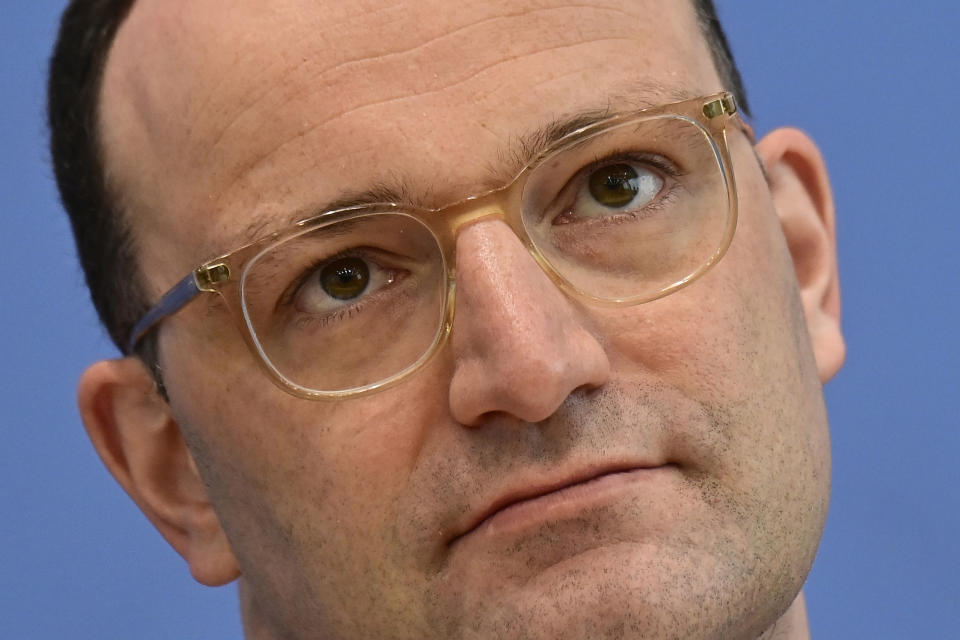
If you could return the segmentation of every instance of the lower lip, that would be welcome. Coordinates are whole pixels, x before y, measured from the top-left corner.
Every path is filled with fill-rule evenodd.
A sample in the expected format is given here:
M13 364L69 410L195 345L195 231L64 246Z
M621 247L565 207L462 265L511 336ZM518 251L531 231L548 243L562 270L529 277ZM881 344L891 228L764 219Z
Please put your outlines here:
M654 481L675 470L672 464L658 467L636 469L629 471L610 473L533 498L512 504L489 517L470 533L491 536L514 533L549 522L570 519L582 516L585 510L603 506L621 497L625 492L635 489L638 484Z

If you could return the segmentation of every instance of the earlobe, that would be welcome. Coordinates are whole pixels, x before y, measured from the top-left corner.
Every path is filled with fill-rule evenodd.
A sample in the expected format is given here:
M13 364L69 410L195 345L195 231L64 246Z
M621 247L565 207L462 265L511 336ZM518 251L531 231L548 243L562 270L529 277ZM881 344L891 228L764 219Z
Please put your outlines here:
M95 448L109 471L164 537L188 563L195 580L214 587L229 582L239 575L237 563L185 442L167 404L157 391L153 378L139 359L126 358L95 363L82 375L78 391L78 405L87 432Z
M841 325L841 304L836 250L835 209L825 163L814 142L804 133L795 129L785 128L773 131L757 144L756 150L765 168L774 203L795 269L808 329L817 363L821 382L825 382L835 375L845 360L845 346Z

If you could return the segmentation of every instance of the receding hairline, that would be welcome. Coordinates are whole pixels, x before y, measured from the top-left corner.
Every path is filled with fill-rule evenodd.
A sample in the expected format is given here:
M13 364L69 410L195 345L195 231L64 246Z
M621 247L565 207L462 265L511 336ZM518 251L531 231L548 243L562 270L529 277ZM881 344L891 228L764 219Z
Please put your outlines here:
M469 193L482 192L501 183L539 149L538 140L549 142L559 137L556 132L561 129L570 129L576 122L581 126L617 113L686 99L702 94L682 85L648 79L635 82L630 87L602 97L603 104L589 105L560 115L528 132L522 132L517 136L520 142L517 149L503 149L503 157L520 157L493 180L478 186ZM429 208L439 203L423 204L422 198L418 201L416 191L399 180L392 183L384 181L356 190L335 195L324 203L302 208L282 216L282 222L278 225L266 214L246 225L244 229L236 233L231 233L210 252L210 256L226 252L282 227L284 222L295 222L318 210L343 207L373 201L378 201L412 193L414 201L404 200L404 202ZM691 0L688 6L691 12L689 16L703 40L705 54L713 58L709 42L705 38L695 0ZM115 38L106 65L116 64L114 47L118 38ZM132 6L142 5L143 0L134 0ZM101 140L105 136L101 129ZM99 108L103 114L103 104Z
M132 11L143 0L71 0L62 15L56 43L50 65L48 111L52 160L62 201L73 228L78 254L90 291L92 301L113 342L123 351L131 324L148 308L150 299L141 265L142 256L133 243L127 212L132 202L122 203L124 196L116 184L108 185L110 174L116 172L103 153L102 134L98 127L105 67L114 48L118 31L125 26ZM712 0L691 0L688 6L692 8L698 30L724 87L737 95L743 112L749 116L746 93ZM155 360L143 351L140 356L149 363Z

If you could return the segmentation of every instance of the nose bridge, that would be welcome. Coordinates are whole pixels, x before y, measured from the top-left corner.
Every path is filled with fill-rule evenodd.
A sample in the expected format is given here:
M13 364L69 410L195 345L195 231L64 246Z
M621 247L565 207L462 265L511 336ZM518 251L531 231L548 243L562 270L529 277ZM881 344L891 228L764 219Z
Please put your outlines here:
M462 200L435 211L439 224L433 229L441 239L446 257L446 265L449 281L453 284L459 280L459 238L461 234L479 223L499 220L505 224L526 251L527 255L553 283L563 290L563 284L557 280L553 271L543 260L523 225L522 214L522 192L525 175L521 174L508 184Z
M455 237L468 226L489 219L498 219L506 221L507 217L507 212L503 202L498 199L490 198L500 194L486 194L476 199L471 199L457 204L448 214L448 222L451 234Z
M436 212L443 221L443 233L451 244L455 244L457 236L469 226L488 219L498 219L503 221L525 245L529 247L529 241L523 226L521 216L521 193L523 184L521 179L515 179L508 184L462 200L444 207Z
M470 214L464 216L459 238L457 310L451 337L455 361L455 369L450 391L451 410L461 424L481 424L483 415L500 412L510 414L530 423L545 419L575 390L603 385L609 367L602 349L593 337L578 321L569 303L521 243L495 220L505 218L497 202L469 208Z

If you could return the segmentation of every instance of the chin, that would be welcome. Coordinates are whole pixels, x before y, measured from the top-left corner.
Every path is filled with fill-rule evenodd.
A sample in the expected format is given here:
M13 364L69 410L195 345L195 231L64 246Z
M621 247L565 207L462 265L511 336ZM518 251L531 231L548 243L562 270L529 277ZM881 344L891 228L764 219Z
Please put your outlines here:
M785 612L803 584L802 576L785 575L773 567L755 566L752 554L737 553L744 547L728 538L707 552L692 539L680 539L671 543L611 541L592 547L544 557L528 555L525 562L518 556L496 563L486 563L458 584L447 582L434 628L446 631L444 637L483 640L496 638L570 640L682 638L686 640L756 640ZM506 550L522 553L522 546Z

